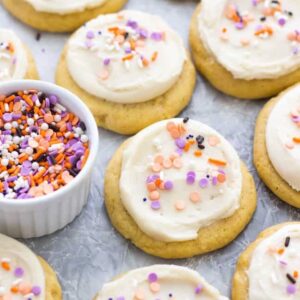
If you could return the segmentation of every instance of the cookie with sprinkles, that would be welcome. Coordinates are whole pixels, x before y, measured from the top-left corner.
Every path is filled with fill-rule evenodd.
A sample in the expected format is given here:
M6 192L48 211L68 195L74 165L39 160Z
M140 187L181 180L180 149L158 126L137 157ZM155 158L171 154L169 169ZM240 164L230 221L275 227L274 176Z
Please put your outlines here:
M38 79L38 74L34 60L28 48L23 44L19 38L12 30L0 28L0 82L2 81L16 79Z
M300 266L300 223L295 222L277 225L269 228L262 232L254 242L243 252L238 261L233 281L232 300L297 300L300 296L300 282L299 278Z
M300 152L300 85L297 84L270 101L264 106L257 119L254 141L254 163L259 175L266 185L282 200L293 206L300 208L300 178L299 174L300 168L299 156Z
M253 179L233 148L228 141L213 129L199 122L187 119L167 119L154 124L146 128L123 144L116 153L109 164L105 177L105 201L108 213L113 224L121 234L147 253L164 258L185 258L212 251L223 247L231 242L243 230L250 220L256 208L256 193Z
M0 300L61 300L62 298L61 288L55 273L45 260L35 255L29 248L17 241L4 235L0 234Z
M94 115L99 126L124 134L132 134L157 121L175 116L189 103L194 89L196 76L193 65L186 52L182 39L159 16L137 11L128 10L115 14L101 16L89 22L73 34L66 45L57 68L56 79L57 83L78 95L90 108Z
M215 1L203 0L196 10L192 19L190 31L190 42L194 59L198 69L211 83L214 87L227 94L243 99L256 99L274 96L286 88L300 81L300 4L298 0L219 0Z
M141 300L145 299L150 300L160 299L167 300L183 299L196 300L228 300L228 298L223 296L203 278L195 271L187 268L173 265L155 265L134 270L129 272L117 279L104 285L102 289L95 298L95 300L105 299L114 300Z
M63 0L65 1L57 0L3 0L3 6L14 16L26 24L41 31L58 32L70 32L75 30L89 20L98 16L98 15L116 12L120 10L127 2L129 0Z

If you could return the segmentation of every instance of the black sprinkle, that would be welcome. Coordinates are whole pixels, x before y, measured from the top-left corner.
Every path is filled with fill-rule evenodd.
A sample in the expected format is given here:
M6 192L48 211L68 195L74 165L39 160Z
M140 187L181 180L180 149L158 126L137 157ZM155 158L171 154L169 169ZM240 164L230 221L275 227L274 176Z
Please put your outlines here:
M72 169L69 170L69 172L72 176L76 177L78 173L77 171L76 173L76 170L72 168Z
M36 162L40 162L44 160L46 160L47 156L46 154L41 154L36 160Z
M79 124L80 128L84 131L86 131L86 126L84 122L82 120Z
M184 118L183 123L187 123L189 121L189 117L185 117L187 118Z
M202 144L204 141L204 137L200 135L199 134L196 138L196 140L198 144Z
M125 40L129 37L129 33L127 31L124 36Z
M289 274L287 272L286 276L288 279L292 284L296 284L296 280Z
M36 41L40 41L41 37L41 33L39 32L37 32L36 37Z
M201 150L205 149L205 146L201 144L198 144L198 148Z
M266 17L261 17L260 20L261 22L265 22L266 21Z
M290 236L286 237L285 242L285 246L286 248L289 247L290 241L290 237L288 237Z
M17 134L20 138L22 135L22 130L18 127L17 126L16 131Z
M49 123L49 128L53 130L54 132L58 132L59 130L59 129L56 125L50 124Z
M147 198L143 198L143 201L146 202L147 200Z

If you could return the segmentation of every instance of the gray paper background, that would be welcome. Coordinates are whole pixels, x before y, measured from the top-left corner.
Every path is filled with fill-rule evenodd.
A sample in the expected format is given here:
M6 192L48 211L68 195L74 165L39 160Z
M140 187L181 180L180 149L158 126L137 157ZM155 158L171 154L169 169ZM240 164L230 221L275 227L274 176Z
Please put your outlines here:
M256 116L263 105L265 101L242 101L223 95L211 87L202 77L198 75L197 86L191 105L181 114L206 123L222 133L234 146L251 171L255 178L258 192L258 208L253 220L244 232L230 245L224 249L211 254L180 261L168 261L152 257L135 248L131 243L124 240L112 227L107 216L103 202L103 181L105 168L110 158L125 137L99 129L100 141L99 155L95 168L89 200L81 215L71 224L59 232L47 237L24 241L34 251L45 258L57 272L63 291L65 300L91 300L103 284L118 274L134 268L160 263L173 263L190 267L200 272L209 282L217 287L225 295L230 296L231 279L235 266L236 260L245 247L254 239L260 231L269 226L280 222L300 219L300 212L280 202L265 186L259 179L252 163L252 142ZM57 62L61 51L69 35L42 33L41 40L36 42L36 31L22 24L10 16L1 5L0 10L0 26L13 29L31 49L36 59L40 73L41 79L53 82ZM188 46L188 29L191 16L198 1L170 0L129 0L127 8L140 10L161 15L172 27L178 31Z

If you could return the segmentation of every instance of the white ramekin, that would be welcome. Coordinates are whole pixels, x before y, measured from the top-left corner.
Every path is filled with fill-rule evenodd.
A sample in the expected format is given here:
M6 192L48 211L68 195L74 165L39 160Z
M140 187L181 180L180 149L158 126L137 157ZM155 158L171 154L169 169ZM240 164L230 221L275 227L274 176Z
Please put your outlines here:
M90 152L89 157L84 167L74 180L62 188L48 195L32 199L16 200L0 200L0 232L7 235L18 238L27 238L38 237L50 234L62 228L74 220L77 215L79 215L88 198L90 187L92 169L95 164L98 149L99 139L97 126L92 114L84 103L76 96L67 90L51 83L41 81L27 80L18 80L0 83L0 94L8 94L20 90L36 89L51 94L57 95L60 99L61 103L78 116L86 125L89 138L90 148Z

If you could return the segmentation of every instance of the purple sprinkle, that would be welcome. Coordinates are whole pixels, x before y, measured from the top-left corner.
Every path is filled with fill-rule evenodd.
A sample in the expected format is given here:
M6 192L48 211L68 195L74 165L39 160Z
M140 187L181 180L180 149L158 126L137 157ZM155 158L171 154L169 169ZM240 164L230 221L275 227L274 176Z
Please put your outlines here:
M187 176L189 176L196 177L196 173L193 171L189 171L187 174Z
M278 23L280 26L284 26L286 24L286 20L284 18L280 18L278 21Z
M181 149L176 149L176 153L178 153L181 157L183 154L183 150Z
M89 39L93 39L95 36L94 32L90 30L86 33L86 38Z
M31 291L35 296L39 296L40 295L42 290L41 289L39 286L33 286Z
M144 39L147 39L149 35L148 31L145 29L140 29L139 32L140 37Z
M127 25L126 23L127 26L132 28L133 29L137 29L138 25L138 23L136 21L128 20Z
M217 177L213 177L212 179L212 183L215 187L218 183L218 181Z
M172 190L173 188L173 183L170 181L166 181L164 184L164 188L167 190Z
M296 55L299 53L299 48L295 47L293 50L293 54Z
M55 95L50 95L49 98L50 101L52 105L53 105L57 104L58 100L58 97Z
M206 178L204 178L200 180L199 183L200 187L202 188L206 188L207 187L209 182L208 181Z
M110 64L111 60L109 58L105 58L103 61L103 63L106 67L107 66Z
M115 299L117 300L125 300L125 298L126 297L120 296Z
M6 122L8 122L12 121L12 114L10 113L5 113L3 116L3 120Z
M156 282L158 279L158 277L156 273L150 273L148 277L148 281L151 283Z
M151 39L155 40L156 41L161 41L163 38L163 34L158 32L153 32L151 35Z
M252 0L252 2L253 6L257 6L258 2L257 0Z
M198 294L199 294L203 291L203 287L200 283L195 289L195 293Z
M21 118L22 116L22 114L20 113L13 113L12 115L12 119L15 120L17 120Z
M129 54L133 51L129 48L126 48L125 51L126 54Z
M237 22L239 23L235 23L236 30L237 29L239 29L240 30L244 28L244 23L242 22Z
M19 278L23 276L24 274L24 270L22 268L18 267L17 267L14 272L15 277L18 277Z
M187 184L191 185L194 184L195 180L195 177L191 175L188 175L186 179Z
M288 285L286 290L288 294L295 294L296 292L296 286L292 284L290 284Z
M161 206L159 201L153 201L151 204L151 208L154 210L158 210L162 207Z
M186 143L184 139L178 138L175 142L177 147L181 149L183 149L185 147Z
M18 177L16 176L12 176L8 178L7 177L7 182L11 182L15 181Z

